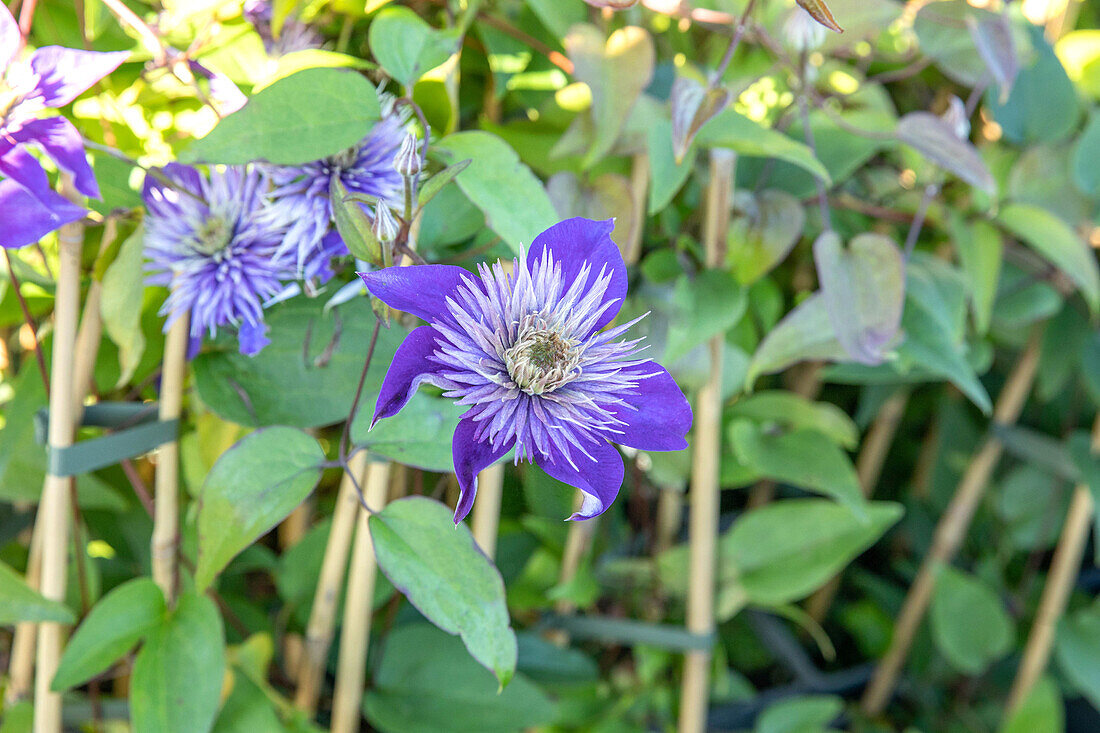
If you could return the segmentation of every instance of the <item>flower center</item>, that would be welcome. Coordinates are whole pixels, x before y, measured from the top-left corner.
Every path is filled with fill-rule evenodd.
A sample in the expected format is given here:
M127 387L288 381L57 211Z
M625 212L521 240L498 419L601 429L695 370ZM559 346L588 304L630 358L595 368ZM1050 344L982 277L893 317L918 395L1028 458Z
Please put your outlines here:
M204 255L216 257L228 247L232 239L233 233L233 227L224 218L214 216L204 220L196 231L189 244L190 248L197 253Z
M519 331L519 335L513 346L505 351L503 356L509 374L517 386L526 393L536 395L554 391L576 377L582 351L579 341L564 337L537 316L529 315L524 318Z
M358 147L353 146L342 151L330 157L329 160L332 166L341 171L346 170L354 166L358 158L359 151Z

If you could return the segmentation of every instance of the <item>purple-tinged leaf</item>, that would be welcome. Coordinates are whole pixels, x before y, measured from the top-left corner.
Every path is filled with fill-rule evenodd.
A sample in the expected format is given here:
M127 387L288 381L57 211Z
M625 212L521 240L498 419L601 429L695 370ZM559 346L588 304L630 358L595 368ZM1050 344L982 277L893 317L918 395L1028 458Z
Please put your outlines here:
M1016 46L1007 17L1002 14L984 17L978 22L971 15L967 19L967 25L977 51L987 66L991 74L1000 87L1000 101L1002 105L1006 103L1020 68Z
M733 97L725 87L705 87L696 80L689 77L679 76L673 84L670 95L673 149L677 164L682 162L696 134L703 125L726 108Z
M992 195L996 193L996 182L976 149L968 142L959 138L950 123L931 113L925 112L911 112L898 121L896 133L899 140L915 149L928 160L952 173L964 181Z
M757 376L778 372L798 362L809 360L844 360L848 355L836 335L822 293L818 292L811 295L789 313L766 335L753 356L746 374L746 390L750 389Z
M842 33L843 29L836 21L826 3L822 0L796 0L799 5L817 21L825 27L838 33Z
M905 288L905 265L900 248L886 236L869 233L854 237L846 251L838 235L826 231L814 242L814 257L829 318L838 340L852 359L863 364L874 365L884 362L887 348L897 337L903 309Z

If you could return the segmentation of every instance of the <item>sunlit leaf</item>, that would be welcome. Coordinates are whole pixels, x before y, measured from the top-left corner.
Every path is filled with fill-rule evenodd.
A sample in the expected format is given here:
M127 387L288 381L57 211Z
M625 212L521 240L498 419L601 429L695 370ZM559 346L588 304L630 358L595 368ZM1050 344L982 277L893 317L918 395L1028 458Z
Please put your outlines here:
M453 32L434 29L412 10L404 7L387 7L374 17L369 30L369 43L371 51L381 67L394 79L407 88L429 70L443 63L457 50L458 36Z

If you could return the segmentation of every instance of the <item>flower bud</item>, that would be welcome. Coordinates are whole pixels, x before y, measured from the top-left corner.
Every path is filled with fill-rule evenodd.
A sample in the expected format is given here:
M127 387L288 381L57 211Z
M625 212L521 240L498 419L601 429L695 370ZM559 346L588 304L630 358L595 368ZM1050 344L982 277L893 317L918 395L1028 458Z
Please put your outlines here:
M396 171L406 178L412 178L419 175L422 170L422 162L419 149L420 145L418 139L413 133L407 133L395 158L393 164Z
M788 17L783 26L783 33L786 44L793 50L800 53L814 51L824 43L827 30L800 6L796 6Z
M380 200L377 205L373 221L371 227L372 232L378 241L385 245L393 242L397 237L399 226L389 207L384 201Z
M941 117L953 131L960 140L965 140L969 138L970 132L970 123L966 112L965 105L959 97L953 95L950 99L947 108Z

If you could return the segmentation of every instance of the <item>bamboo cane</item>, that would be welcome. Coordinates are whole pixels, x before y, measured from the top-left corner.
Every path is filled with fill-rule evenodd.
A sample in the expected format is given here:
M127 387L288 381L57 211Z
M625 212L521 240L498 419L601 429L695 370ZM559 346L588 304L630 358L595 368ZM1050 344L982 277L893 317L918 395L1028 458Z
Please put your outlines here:
M295 697L295 706L312 714L316 708L335 627L340 589L343 584L358 511L360 507L359 499L352 476L361 482L367 480L367 455L361 450L348 460L348 472L343 476L335 504L331 529L327 542L316 591L305 635L303 654L296 672L298 686Z
M951 562L963 539L1003 449L1001 441L991 433L969 464L949 505L937 526L931 547L908 593L897 621L889 648L874 673L861 701L862 710L868 715L879 715L888 703L917 631L933 595L936 567ZM993 422L1010 426L1017 421L1031 389L1038 364L1042 327L1035 327L1024 352L1008 377L994 410Z
M640 258L642 246L642 237L647 216L649 177L649 171L650 165L648 151L637 152L633 157L630 182L632 207L632 215L628 237L622 246L625 263L629 266L636 264Z
M177 552L179 541L179 443L174 440L159 447L156 452L157 460L155 479L154 520L151 542L152 575L170 607L174 606L178 582ZM186 355L189 337L190 314L184 313L169 328L164 353L159 406L159 419L163 421L178 419L181 413L183 386L186 373Z
M503 463L497 463L480 472L477 483L478 491L472 517L472 533L476 543L491 561L495 556L503 491L504 469Z
M92 392L92 379L102 333L102 321L99 310L102 290L101 281L93 280L88 290L76 340L73 370L73 423L75 432L82 416L84 399ZM10 705L26 697L32 690L37 624L27 622L18 625L14 631L10 655L9 680L5 695L5 703ZM36 521L32 533L25 580L30 587L37 590L40 586L42 535L42 522ZM106 249L115 238L117 231L115 219L107 218L105 225L100 251Z
M1012 714L1026 698L1048 664L1058 622L1065 610L1069 596L1078 573L1092 523L1094 503L1089 487L1083 483L1075 488L1064 526L1054 554L1033 625L1025 646L1023 656L1009 695L1005 711L1006 718ZM1100 415L1093 425L1091 446L1093 453L1100 453Z
M587 520L571 522L563 550L562 565L557 584L563 586L571 582L576 576L583 558L590 544L597 525L597 518ZM561 598L554 603L554 612L562 617L576 612L576 605L570 598ZM569 644L570 636L564 629L555 629L547 632L546 637L550 642L563 647ZM573 512L579 512L583 506L584 493L578 490L574 494Z
M876 418L869 429L856 463L856 472L865 497L871 496L878 481L888 453L905 410L910 394L909 389L903 389L894 393L883 403ZM825 618L840 586L841 575L837 574L810 597L807 603L807 612L818 624Z
M369 512L361 506L358 511L357 530L349 574L343 629L341 635L333 704L331 733L357 733L360 729L360 712L372 616L372 606L377 568L368 522ZM368 466L365 491L367 505L377 512L384 506L389 488L390 464L376 461Z
M710 370L708 379L697 395L695 417L690 494L691 502L689 517L690 547L690 570L687 603L687 629L697 635L713 634L715 627L714 605L717 537L720 502L720 473L722 397L721 393L724 334L719 334L709 342ZM710 152L710 180L707 191L704 239L707 267L716 268L724 264L736 154L729 150L715 149ZM679 720L680 733L700 733L705 730L708 706L710 650L688 651L685 657Z
M62 227L58 235L59 267L54 309L55 329L51 369L50 417L47 441L52 449L67 447L72 444L74 436L73 368L80 293L80 270L84 233L83 224L75 223ZM41 594L50 600L63 601L66 587L70 515L69 477L47 473L39 509L42 527ZM61 694L51 691L50 686L60 660L63 625L54 621L39 624L35 689L33 730L37 733L58 733L61 729Z

